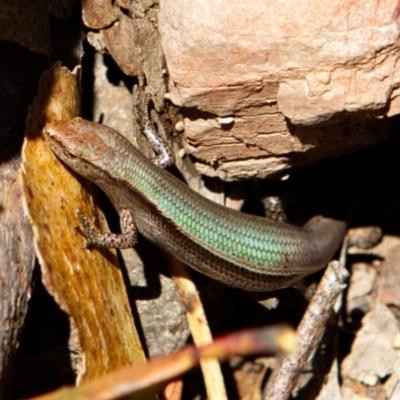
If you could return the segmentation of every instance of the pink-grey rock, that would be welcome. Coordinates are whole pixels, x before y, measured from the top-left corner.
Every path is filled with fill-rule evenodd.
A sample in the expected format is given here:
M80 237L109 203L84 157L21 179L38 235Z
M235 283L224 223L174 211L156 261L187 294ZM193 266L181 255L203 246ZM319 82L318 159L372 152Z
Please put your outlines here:
M183 107L187 152L195 157L201 172L228 180L246 177L263 177L306 165L330 156L335 156L374 144L386 136L385 118L399 113L400 107L399 31L398 22L400 7L395 0L380 1L370 0L359 2L332 1L327 3L314 0L268 2L257 0L248 3L236 0L222 1L164 0L161 4L159 24L169 75L169 97L174 104ZM231 124L221 124L218 117L231 117Z

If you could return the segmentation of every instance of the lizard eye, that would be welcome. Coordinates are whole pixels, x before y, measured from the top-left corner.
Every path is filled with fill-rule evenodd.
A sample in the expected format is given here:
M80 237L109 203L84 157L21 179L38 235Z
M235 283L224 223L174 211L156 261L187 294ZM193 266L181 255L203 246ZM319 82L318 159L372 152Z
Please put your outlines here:
M75 154L66 150L65 149L65 153L68 158L72 159L76 159L77 157Z

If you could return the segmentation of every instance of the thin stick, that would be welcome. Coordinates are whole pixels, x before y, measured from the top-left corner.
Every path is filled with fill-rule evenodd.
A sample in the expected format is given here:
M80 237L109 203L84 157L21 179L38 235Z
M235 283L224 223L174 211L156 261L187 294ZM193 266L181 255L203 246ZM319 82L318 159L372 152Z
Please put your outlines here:
M345 282L349 275L342 261L332 261L329 264L314 296L311 301L297 331L299 343L297 350L285 359L273 383L264 398L266 400L283 400L288 399L297 382L300 374L311 354L315 350L319 343L325 328L326 323L331 314L337 298L346 286Z
M196 288L192 280L189 268L173 257L168 257L169 261L168 266L172 276L178 287L180 296L185 306L190 330L195 344L198 347L212 343L213 339L201 301ZM227 400L227 396L220 365L216 358L209 358L205 359L200 359L200 365L203 375L207 393L209 400Z

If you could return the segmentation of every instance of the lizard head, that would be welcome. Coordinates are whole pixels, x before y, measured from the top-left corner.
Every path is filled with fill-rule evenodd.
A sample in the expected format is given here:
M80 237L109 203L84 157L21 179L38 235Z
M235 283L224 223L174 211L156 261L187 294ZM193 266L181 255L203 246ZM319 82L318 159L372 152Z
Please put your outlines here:
M91 180L96 180L101 179L110 164L115 160L116 154L115 150L121 141L129 142L117 132L108 127L85 120L81 118L76 118L72 120L56 122L46 124L43 131L44 136L50 147L59 159L75 171L80 174Z

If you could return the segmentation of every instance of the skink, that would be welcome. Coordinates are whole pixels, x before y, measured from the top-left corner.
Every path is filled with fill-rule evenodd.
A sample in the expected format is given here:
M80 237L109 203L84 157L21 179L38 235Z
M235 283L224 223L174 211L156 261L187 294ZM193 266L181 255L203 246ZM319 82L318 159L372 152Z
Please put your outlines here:
M135 146L113 129L79 118L70 121L47 124L44 130L44 135L51 148L60 160L79 174L95 183L104 191L123 218L121 224L128 240L118 242L117 235L109 234L103 242L92 239L90 243L115 247L134 245L136 229L146 238L194 269L228 285L249 291L266 291L289 286L298 279L324 267L339 247L347 227L346 222L318 216L313 218L302 228L235 211L210 201L198 194L165 170L155 165L137 150Z

